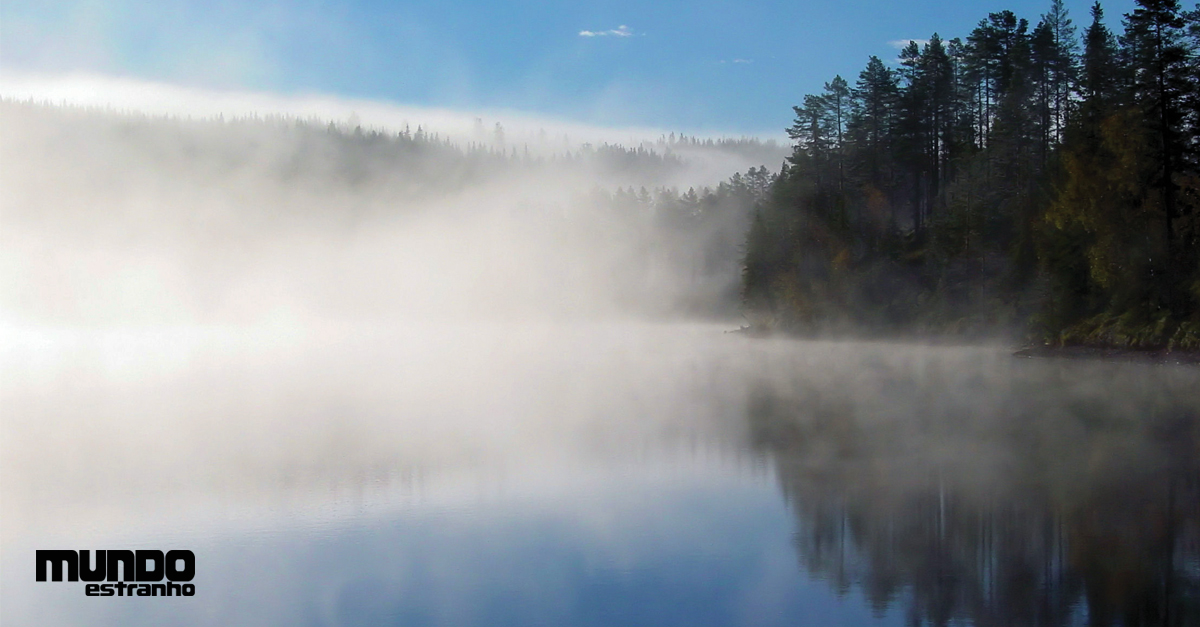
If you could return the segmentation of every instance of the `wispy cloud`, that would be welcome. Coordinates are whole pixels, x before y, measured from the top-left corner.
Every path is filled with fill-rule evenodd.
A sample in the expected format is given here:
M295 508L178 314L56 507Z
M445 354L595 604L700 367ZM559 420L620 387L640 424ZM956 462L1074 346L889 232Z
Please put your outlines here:
M719 63L723 65L730 64L741 64L745 65L754 63L753 59L736 58L731 60L720 60Z
M621 25L617 28L608 30L600 31L582 30L577 34L581 37L603 37L607 36L620 37L630 37L634 35L634 33L627 25Z
M889 45L897 49L902 49L908 46L910 42L914 42L923 47L929 43L929 39L900 39L898 40L888 41Z
M572 149L583 143L617 143L630 146L652 141L668 132L682 130L647 126L606 125L551 116L531 111L495 109L452 109L401 104L379 100L356 99L324 94L287 95L265 92L208 89L97 74L39 75L0 69L0 98L102 108L155 115L235 118L247 116L281 116L324 123L330 122L369 129L397 132L407 126L414 130L419 126L463 145L476 140L476 120L482 118L489 129L500 121L511 144L529 142L531 147L551 140L559 146L568 138ZM700 137L738 136L742 133L684 130ZM704 175L714 182L725 179L725 164ZM788 142L779 132L769 130L753 135ZM743 170L752 164L729 165L728 171ZM629 92L617 99L622 102L629 100Z

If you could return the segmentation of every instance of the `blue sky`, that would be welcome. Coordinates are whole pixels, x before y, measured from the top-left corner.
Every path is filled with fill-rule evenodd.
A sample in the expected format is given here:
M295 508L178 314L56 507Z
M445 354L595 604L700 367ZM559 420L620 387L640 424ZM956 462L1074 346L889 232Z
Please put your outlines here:
M0 6L0 69L43 74L91 72L214 88L265 91L282 94L326 94L463 110L516 110L590 124L647 126L692 132L776 133L790 122L792 105L839 72L852 81L871 54L893 58L897 50L890 42L938 33L947 38L964 35L990 11L1009 9L1035 22L1050 0L996 2L824 0L782 2L678 1L487 2L478 0L444 0L440 2L339 1L131 0L5 0ZM1131 0L1105 2L1109 25L1118 30L1120 15L1133 9ZM1087 25L1090 2L1073 0L1066 2L1078 27Z

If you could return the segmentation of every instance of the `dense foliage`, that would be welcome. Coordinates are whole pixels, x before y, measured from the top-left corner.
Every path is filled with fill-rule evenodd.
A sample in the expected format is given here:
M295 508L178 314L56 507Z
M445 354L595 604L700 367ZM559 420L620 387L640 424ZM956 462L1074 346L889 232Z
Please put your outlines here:
M1008 11L991 13L964 39L944 40L936 33L925 43L909 42L893 68L874 56L853 85L839 76L795 108L794 149L754 217L746 239L742 290L747 312L758 325L798 331L1027 329L1045 342L1155 347L1200 347L1200 258L1197 247L1200 192L1200 5L1188 12L1175 0L1139 0L1117 36L1106 25L1100 4L1093 5L1090 25L1080 35L1060 0L1034 25Z

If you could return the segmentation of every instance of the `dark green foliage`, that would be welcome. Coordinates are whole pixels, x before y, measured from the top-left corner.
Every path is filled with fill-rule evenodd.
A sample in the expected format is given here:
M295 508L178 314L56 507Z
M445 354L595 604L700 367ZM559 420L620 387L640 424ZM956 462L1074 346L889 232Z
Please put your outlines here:
M756 320L794 330L958 331L1023 328L1052 343L1086 343L1152 347L1181 346L1191 343L1200 317L1200 153L1197 129L1200 118L1200 9L1183 11L1176 0L1139 0L1119 39L1105 26L1098 2L1081 42L1061 0L1055 0L1034 27L1008 10L990 14L965 39L945 41L935 33L924 46L912 41L900 54L896 71L873 56L852 90L839 77L795 108L794 151L747 233L743 301Z

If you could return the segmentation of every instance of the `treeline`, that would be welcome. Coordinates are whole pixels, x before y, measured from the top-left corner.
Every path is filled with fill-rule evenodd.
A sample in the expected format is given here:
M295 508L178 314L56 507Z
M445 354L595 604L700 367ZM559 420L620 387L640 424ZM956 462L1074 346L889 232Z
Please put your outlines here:
M459 251L428 266L446 265L449 289L466 291L453 276L465 266L494 279L472 283L472 288L493 283L497 301L514 310L531 311L544 307L575 311L608 306L637 314L736 316L741 262L739 248L753 207L763 199L775 176L762 163L783 159L776 144L751 140L697 140L677 137L627 146L600 143L548 151L534 146L456 141L422 126L389 130L277 116L188 119L0 99L0 155L6 229L76 236L89 246L107 245L109 233L163 248L184 275L206 277L200 284L231 284L232 268L268 255L263 244L300 236L324 243L344 243L409 223L418 234L443 237L447 251ZM514 262L471 266L489 250ZM379 258L380 268L395 268L408 254L399 250L393 258ZM749 161L755 152L774 154L772 161ZM203 307L218 308L217 297L202 297ZM313 274L337 271L315 267Z
M795 108L795 122L788 130L795 147L756 213L746 236L742 291L745 308L757 324L803 331L854 330L963 331L1021 327L1049 343L1200 348L1200 261L1197 244L1200 197L1200 6L1186 12L1176 0L1139 0L1117 35L1106 26L1101 4L1093 5L1090 24L1079 34L1061 0L1056 0L1034 25L1008 11L989 14L965 39L945 40L936 33L925 43L909 42L894 68L873 56L853 84L837 76Z
M757 166L713 186L689 187L684 192L675 187L619 187L614 190L597 188L592 191L589 205L611 215L640 218L639 225L643 246L639 253L647 272L665 274L670 271L682 310L692 315L727 317L737 314L741 240L748 226L752 209L766 199L775 176L766 166Z
M499 177L543 171L572 173L598 180L606 186L663 186L714 183L732 170L760 164L783 154L776 142L753 139L703 139L673 135L629 146L609 143L558 146L550 151L546 145L504 141L461 141L421 125L394 130L363 127L354 119L349 124L276 115L253 115L238 117L187 118L0 98L0 113L11 126L52 128L55 144L88 153L87 145L122 146L128 155L154 153L163 168L173 165L195 169L230 172L248 167L279 180L357 186L383 185L406 187L412 193L444 193ZM696 180L694 158L703 157L726 165L710 180Z
M680 133L672 133L659 137L653 144L651 148L659 152L686 152L696 150L718 150L722 152L741 155L753 161L776 160L767 158L779 154L787 151L773 140L764 140L753 137L745 137L733 138L729 137L715 138L701 138Z

